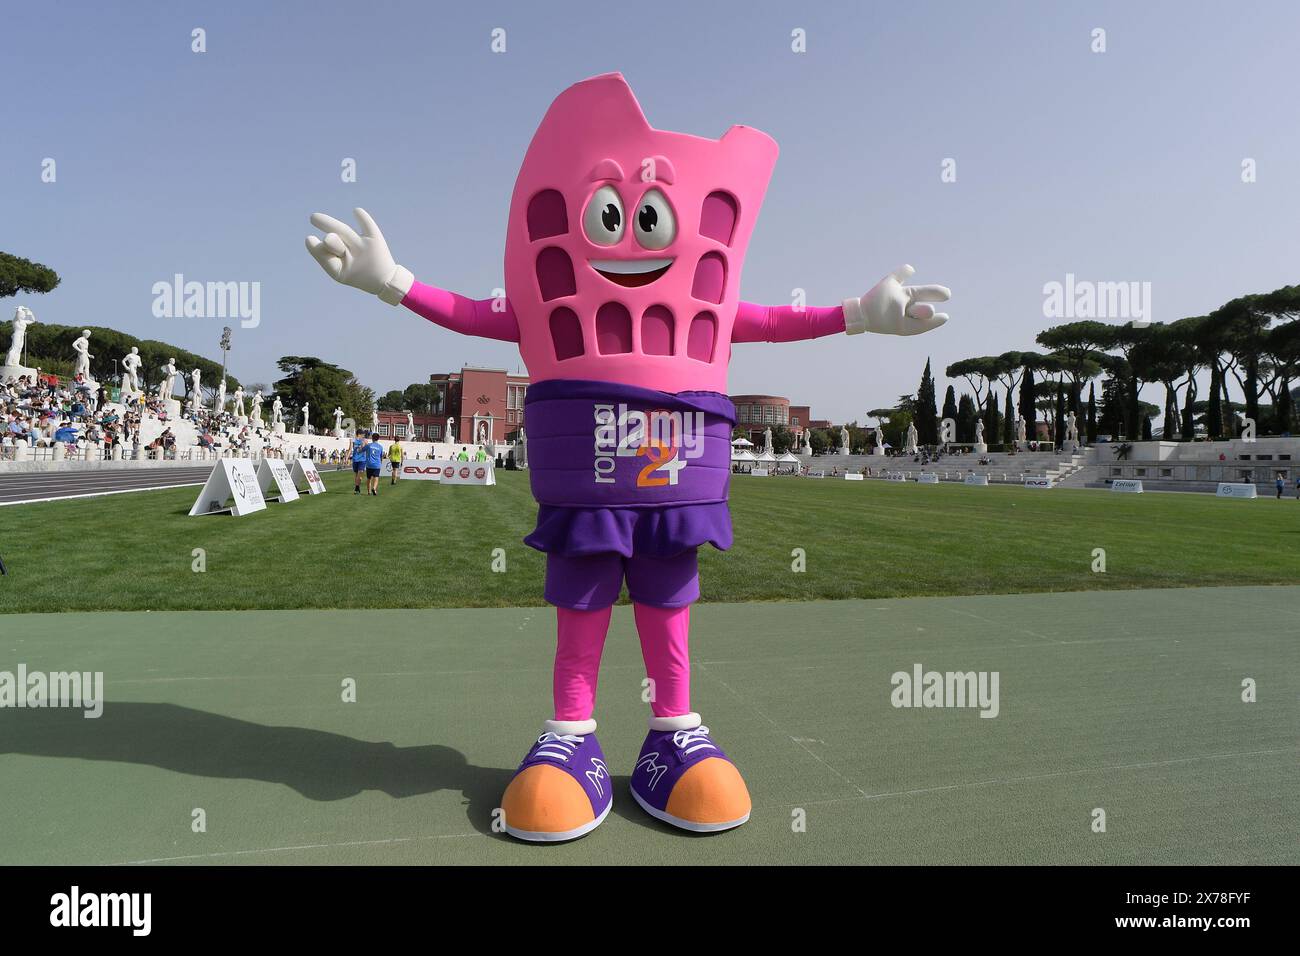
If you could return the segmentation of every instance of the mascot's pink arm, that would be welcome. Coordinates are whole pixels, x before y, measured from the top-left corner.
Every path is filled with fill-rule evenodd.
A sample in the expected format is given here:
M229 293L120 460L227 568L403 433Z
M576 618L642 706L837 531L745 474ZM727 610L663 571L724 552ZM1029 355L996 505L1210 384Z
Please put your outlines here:
M517 320L508 300L503 311L493 311L493 299L475 300L416 281L401 302L404 306L434 323L463 334L518 343L520 337ZM800 310L792 306L763 306L741 301L738 308L732 334L732 342L785 342L809 339L845 332L845 323L842 307L806 307Z
M507 300L502 311L493 311L494 299L473 300L461 295L421 283L416 280L402 301L402 305L434 323L463 334L507 341L518 342L520 337L517 319Z
M815 338L846 331L843 307L805 307L801 311L791 306L764 306L741 301L738 307L732 333L732 342L788 342Z

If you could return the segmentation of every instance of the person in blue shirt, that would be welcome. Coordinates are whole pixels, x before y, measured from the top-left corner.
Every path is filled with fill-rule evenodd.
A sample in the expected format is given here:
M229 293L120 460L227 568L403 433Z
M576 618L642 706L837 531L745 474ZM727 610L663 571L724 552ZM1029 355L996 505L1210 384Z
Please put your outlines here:
M351 446L351 458L354 475L354 495L359 495L361 491L362 478L365 471L367 458L365 434L364 429L358 428Z
M380 443L378 432L370 434L370 443L365 445L366 461L366 471L369 494L378 497L378 485L383 463L384 449Z

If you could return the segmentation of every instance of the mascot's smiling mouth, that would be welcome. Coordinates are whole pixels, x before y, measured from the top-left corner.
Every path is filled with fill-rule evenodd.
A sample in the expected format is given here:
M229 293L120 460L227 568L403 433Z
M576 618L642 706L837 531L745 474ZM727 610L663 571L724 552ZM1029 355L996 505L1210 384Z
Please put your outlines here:
M588 260L591 267L606 279L624 287L637 287L646 285L656 280L666 272L673 262L673 258L639 260Z

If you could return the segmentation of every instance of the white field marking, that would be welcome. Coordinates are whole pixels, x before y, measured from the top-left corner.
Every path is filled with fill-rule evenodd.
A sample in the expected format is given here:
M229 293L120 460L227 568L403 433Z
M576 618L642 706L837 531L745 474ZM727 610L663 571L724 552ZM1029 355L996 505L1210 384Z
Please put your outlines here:
M844 797L802 802L797 806L816 806L906 796L925 795L991 786L998 786L1070 776L1075 776L1116 771L1148 769L1205 760L1228 759L1294 753L1300 753L1300 748L1280 748L1282 749L1197 755L1183 758L1172 758L1167 760L1105 766L1004 778L1000 778L943 786L867 794L863 793L861 798ZM770 806L795 806L793 803Z
M803 742L807 738L794 738L783 732L779 724L759 708L735 691L731 686L721 679L711 674L706 667L697 663L700 671L721 685L725 690L742 703L749 707L776 730L779 735L785 737L864 798L868 796L865 791L841 772L829 764Z
M1216 604L1230 605L1251 610L1264 610L1260 606L1231 601L1223 598L1216 594L1214 597ZM1300 611L1290 608L1279 606L1268 606L1267 611L1280 611L1284 613L1293 615L1300 616ZM1206 590L1198 588L1194 590Z
M179 488L196 486L205 484L205 480L171 485L148 486L139 488L126 489L67 495L11 501L0 501L0 506L7 506L40 503L87 498L138 492Z
M329 680L338 679L339 673L322 674L267 674L122 678L114 679L114 684L153 684L187 682L225 681L251 681L255 680L280 681ZM441 671L359 672L354 676L367 678L380 677L430 677L538 673L553 673L553 667L549 665L544 667L503 669L499 668L488 668L476 670ZM644 664L609 664L608 668L614 670L627 670L644 669Z
M1004 630L1012 630L1038 638L1049 643L1059 644L1064 642L1050 638L1024 628L1018 628L1000 621L989 619L977 614L957 608L948 608L953 613L960 614ZM1017 646L1032 646L1032 644Z
M308 850L421 842L425 841L481 837L485 834L476 833L451 834L432 836L395 838L372 840L276 847L208 853L130 861L113 865L130 866L227 857Z

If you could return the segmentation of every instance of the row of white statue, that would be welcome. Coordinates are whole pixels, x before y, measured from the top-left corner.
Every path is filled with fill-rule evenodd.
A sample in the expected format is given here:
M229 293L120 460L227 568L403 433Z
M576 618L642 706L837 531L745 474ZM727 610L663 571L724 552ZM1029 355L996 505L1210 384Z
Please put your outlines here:
M23 377L36 377L38 370L21 365L27 330L37 320L29 308L18 306L13 317L13 336L0 372L0 382ZM83 329L81 334L73 343L73 377L80 376L91 397L92 406L97 407L100 387L91 374L90 362L95 356L89 352L91 331ZM142 359L138 347L134 347L121 359L122 377L120 400L124 405L144 394L141 372ZM238 421L256 426L264 425L262 409L265 399L260 389L249 398L240 385L232 395L232 413ZM187 408L193 414L205 409L201 386L201 371L195 367L188 375L189 381ZM163 374L158 393L164 400L172 401L176 380L180 374L173 356L161 370ZM270 425L274 428L285 425L282 399L276 395L272 404ZM223 411L227 404L226 382L223 377L216 391L214 410ZM344 413L340 406L334 409L335 434L342 437ZM301 409L302 425L305 434L309 423L310 405L305 403ZM379 430L378 409L376 404L371 408L371 431ZM413 412L407 411L407 435L414 435ZM452 434L453 418L448 418L448 434ZM246 414L245 398L251 401Z
M1079 443L1079 434L1075 412L1071 411L1066 417L1065 430L1066 449L1077 450ZM914 423L908 424L903 452L909 455L919 453L919 435ZM874 443L870 454L880 456L884 455L885 441L881 427L877 425L873 430ZM983 419L977 419L975 429L975 448L979 453L987 450L984 437L985 427ZM1017 418L1015 425L1015 440L1022 448L1026 441L1027 423L1022 416ZM849 436L846 427L841 426L839 455L850 455ZM764 430L764 452L773 453L773 435L770 427ZM814 453L810 443L809 432L805 430L802 454L810 456Z

